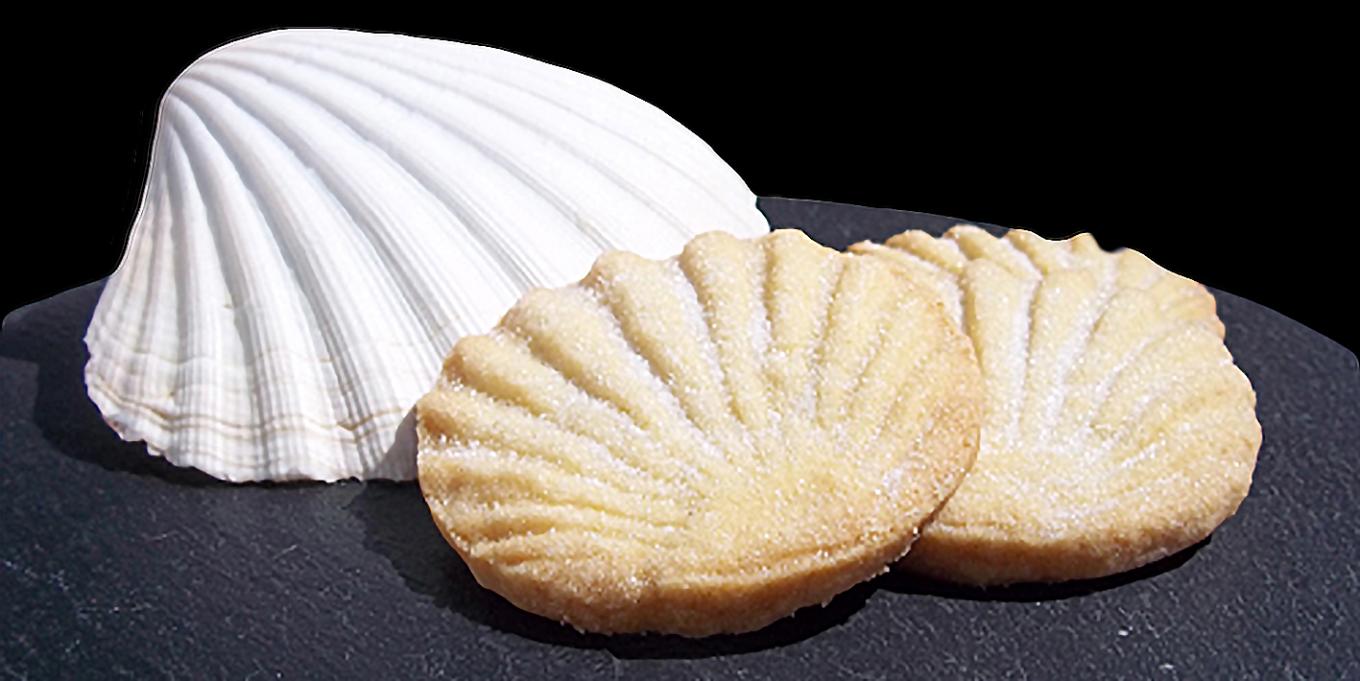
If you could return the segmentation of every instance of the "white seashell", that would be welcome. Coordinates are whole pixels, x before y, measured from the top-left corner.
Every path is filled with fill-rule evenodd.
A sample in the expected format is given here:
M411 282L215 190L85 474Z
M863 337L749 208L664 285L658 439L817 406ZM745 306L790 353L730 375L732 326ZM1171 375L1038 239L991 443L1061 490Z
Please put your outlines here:
M162 101L147 185L125 256L103 292L86 336L88 394L123 439L145 440L152 453L230 481L415 477L414 445L393 441L409 409L434 381L444 356L460 335L488 330L525 290L579 280L602 250L621 249L656 258L674 255L694 234L719 228L750 237L770 229L745 183L706 144L663 112L606 83L557 67L491 48L434 40L330 30L285 30L233 42L199 59L176 80Z

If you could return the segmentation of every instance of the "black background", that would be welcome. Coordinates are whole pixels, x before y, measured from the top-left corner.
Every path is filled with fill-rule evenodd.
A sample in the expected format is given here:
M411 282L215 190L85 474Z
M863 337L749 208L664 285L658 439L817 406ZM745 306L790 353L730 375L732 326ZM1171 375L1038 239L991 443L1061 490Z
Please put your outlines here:
M1284 16L1032 16L1049 28L1007 18L984 28L895 17L837 21L803 15L724 29L730 18L624 13L582 25L530 13L510 23L474 19L381 21L366 17L253 21L222 6L184 6L158 20L105 20L68 7L46 20L10 17L5 52L9 219L0 230L0 312L107 275L116 265L139 199L159 95L194 57L225 41L277 26L337 26L409 33L494 45L600 77L658 105L709 142L758 193L896 207L1032 229L1052 238L1090 229L1107 247L1134 246L1174 270L1277 309L1355 349L1353 217L1330 204L1354 193L1353 155L1340 98L1354 89L1354 74L1335 75L1344 42L1325 35L1326 16L1310 24ZM1212 540L1147 570L1050 594L1006 591L987 600L889 576L757 634L698 643L584 636L516 610L478 587L434 531L414 485L232 486L196 479L115 438L84 394L80 337L97 294L84 288L16 321L0 339L0 357L21 359L0 382L0 484L12 511L0 515L1 573L0 657L40 676L284 673L293 676L629 674L646 677L751 674L752 668L785 677L893 666L893 676L1028 673L1049 677L1123 669L1147 677L1294 675L1339 678L1355 667L1354 524L1355 359L1229 295L1222 300L1230 347L1257 387L1266 437L1252 497Z
M759 195L810 198L907 209L1030 229L1053 239L1091 230L1105 247L1135 247L1174 271L1270 306L1354 348L1349 316L1337 308L1356 291L1350 261L1351 220L1321 208L1321 202L1342 189L1344 174L1317 171L1354 165L1329 129L1343 81L1328 81L1330 43L1279 17L1207 19L1056 16L1047 36L1017 25L945 26L909 18L869 18L841 23L814 16L729 27L727 20L617 14L578 23L539 15L510 22L470 18L378 21L354 17L292 22L244 19L234 16L112 26L95 21L29 36L33 44L11 51L11 85L19 124L11 148L21 191L11 199L31 212L10 226L0 312L107 275L116 266L140 197L158 100L178 72L203 52L232 39L277 26L334 26L406 33L488 44L574 69L610 82L664 109L712 145Z

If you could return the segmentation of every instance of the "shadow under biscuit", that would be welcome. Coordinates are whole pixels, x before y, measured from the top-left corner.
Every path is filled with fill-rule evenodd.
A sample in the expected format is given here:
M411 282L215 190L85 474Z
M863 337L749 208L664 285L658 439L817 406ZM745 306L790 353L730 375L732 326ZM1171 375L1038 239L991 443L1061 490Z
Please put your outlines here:
M861 609L874 589L873 582L863 583L838 596L825 607L811 606L755 632L694 639L671 635L607 635L583 633L552 620L520 610L500 596L480 586L464 563L439 533L416 484L368 482L346 509L362 523L365 533L364 548L385 558L412 591L429 597L436 606L498 630L547 644L607 650L618 658L667 658L692 659L760 651L799 642L843 623Z
M1093 594L1154 577L1182 566L1212 540L1211 536L1181 551L1135 569L1099 578L1053 583L1024 583L1002 586L984 587L956 584L911 574L903 569L895 569L874 582L877 587L897 593L926 595L961 600L1001 602L1036 602L1060 600Z

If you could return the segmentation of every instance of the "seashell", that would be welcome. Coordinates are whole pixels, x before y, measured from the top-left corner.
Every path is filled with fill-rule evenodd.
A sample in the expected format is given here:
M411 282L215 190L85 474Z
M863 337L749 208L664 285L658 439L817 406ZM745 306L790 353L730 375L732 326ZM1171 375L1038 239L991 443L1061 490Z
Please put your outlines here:
M974 343L987 389L987 413L977 462L958 491L929 526L904 565L937 578L979 584L1069 580L1104 576L1137 567L1197 543L1235 512L1248 491L1261 439L1253 389L1223 344L1224 328L1215 313L1215 300L1203 286L1165 270L1134 250L1106 253L1088 233L1057 243L1019 229L998 238L974 226L956 226L940 239L915 230L892 237L884 246L861 242L850 250L899 266L914 281L936 292Z
M971 348L930 294L918 291L884 263L837 253L790 229L747 241L716 232L693 239L679 256L660 263L625 253L606 253L579 285L526 294L490 334L465 337L454 347L435 389L418 402L419 481L436 523L479 581L524 609L601 633L656 631L696 636L755 629L880 573L909 548L918 528L958 484L974 458L981 416L981 384Z
M673 255L695 233L720 228L751 236L769 231L749 189L702 141L664 113L612 86L577 73L491 48L402 36L327 30L284 30L235 41L197 60L176 80L162 100L147 185L124 258L104 290L86 335L88 393L113 428L126 440L145 440L151 453L230 481L414 477L414 448L394 441L407 411L435 379L441 359L459 336L487 330L520 295L534 286L558 286L583 276L599 252L617 247L657 257Z

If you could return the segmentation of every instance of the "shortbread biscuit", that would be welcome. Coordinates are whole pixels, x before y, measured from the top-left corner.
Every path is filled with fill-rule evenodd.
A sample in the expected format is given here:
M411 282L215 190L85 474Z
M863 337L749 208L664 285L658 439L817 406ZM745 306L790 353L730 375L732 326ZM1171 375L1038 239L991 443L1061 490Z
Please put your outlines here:
M1248 491L1261 438L1252 387L1226 350L1213 296L1201 285L1169 272L1135 251L1104 252L1087 233L1059 243L1016 229L999 239L974 226L957 226L938 239L918 230L902 233L883 244L857 243L850 251L898 265L915 282L936 292L975 345L987 392L986 418L977 463L957 492L925 530L904 566L937 578L979 585L1092 578L1128 570L1181 550L1205 538L1236 510Z
M694 636L754 630L880 573L908 550L920 526L955 489L975 457L982 417L982 384L971 346L931 294L918 291L889 264L834 252L789 229L749 241L714 232L693 239L678 258L658 262L619 252L604 255L582 282L562 289L533 291L521 299L490 334L460 339L445 364L438 385L418 403L419 483L437 526L480 582L521 608L594 632L663 632Z

